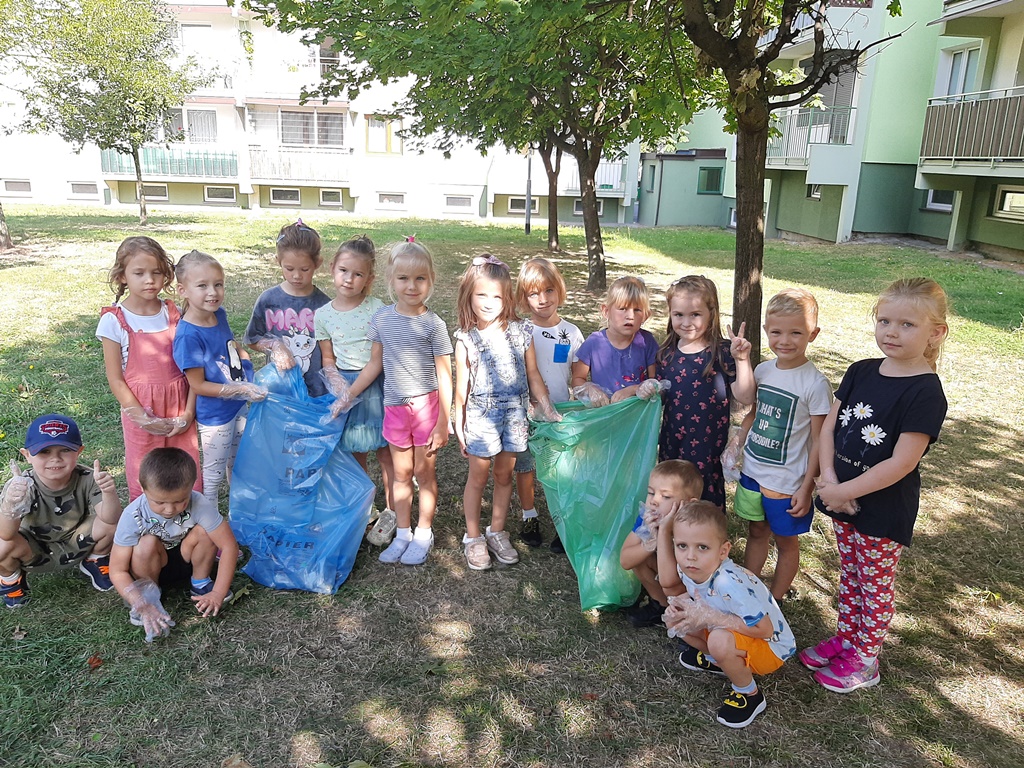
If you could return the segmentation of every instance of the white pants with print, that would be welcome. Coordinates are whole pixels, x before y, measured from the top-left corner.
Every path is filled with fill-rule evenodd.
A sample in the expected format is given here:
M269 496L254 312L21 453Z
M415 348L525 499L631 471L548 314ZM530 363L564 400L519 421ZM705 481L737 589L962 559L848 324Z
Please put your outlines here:
M220 485L231 473L241 436L244 430L248 408L247 403L233 419L222 425L211 426L198 423L198 429L202 453L202 472L204 487L203 495L217 506Z

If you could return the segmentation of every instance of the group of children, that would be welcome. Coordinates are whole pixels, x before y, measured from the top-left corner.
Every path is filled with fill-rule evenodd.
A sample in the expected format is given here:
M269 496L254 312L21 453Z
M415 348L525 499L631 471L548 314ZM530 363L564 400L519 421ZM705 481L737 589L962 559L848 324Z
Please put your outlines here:
M786 289L768 302L764 328L773 357L753 370L744 326L722 333L717 289L707 277L685 276L667 289L668 329L663 343L641 327L651 314L647 287L636 276L614 280L600 306L605 327L584 341L579 329L558 316L567 291L556 266L542 258L524 263L515 281L508 266L489 253L473 258L459 281L454 347L444 321L427 307L436 279L430 250L412 237L390 247L384 277L391 305L372 296L377 252L365 235L342 243L330 263L333 299L312 282L322 262L320 236L300 220L281 229L275 248L284 280L259 296L243 341L282 369L299 365L311 396L332 395L334 412L348 411L341 445L364 466L375 451L386 504L367 535L383 562L417 566L429 558L437 502L436 455L454 433L470 468L463 496L466 564L475 571L519 561L506 526L514 484L524 510L520 537L529 547L542 544L534 500L528 421L562 419L554 405L575 398L593 408L632 397L665 399L658 463L651 475L646 504L621 549L621 565L636 573L648 597L626 611L637 627L663 622L684 643L680 661L687 668L727 675L733 685L717 719L732 728L748 725L766 706L751 675L772 672L797 650L781 609L799 566L799 535L809 530L813 507L832 517L841 559L838 632L798 655L822 686L841 693L878 683L878 653L892 615L893 582L901 548L909 544L919 500L918 462L939 433L946 406L934 364L947 331L945 294L932 280L900 280L882 294L875 306L876 341L884 357L851 365L832 402L830 385L806 355L818 332L816 299L804 289ZM160 586L190 577L192 598L201 614L215 616L229 597L233 570L239 547L216 507L245 425L247 402L264 398L245 348L233 338L224 309L224 270L213 257L194 250L173 264L159 244L146 236L123 241L109 275L117 300L101 314L98 331L111 390L121 407L129 504L123 512L110 474L77 463L83 449L77 425L63 414L47 414L30 424L22 454L33 468L23 475L15 463L0 501L0 593L9 608L29 599L25 571L78 564L98 590L117 589L150 640L174 625L160 602ZM742 466L733 507L749 526L743 569L728 558L722 456L742 449ZM759 579L773 536L779 554L770 593ZM728 447L732 402L752 407ZM490 524L483 528L480 511L489 478L494 477ZM182 308L160 297L175 281ZM411 503L418 488L419 508L414 529Z

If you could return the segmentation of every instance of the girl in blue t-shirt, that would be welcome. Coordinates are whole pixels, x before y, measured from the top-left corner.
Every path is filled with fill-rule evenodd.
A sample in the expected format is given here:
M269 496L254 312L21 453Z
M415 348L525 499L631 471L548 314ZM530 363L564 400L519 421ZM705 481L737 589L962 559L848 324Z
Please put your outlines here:
M173 341L173 357L196 395L196 416L202 453L202 471L205 497L216 505L220 486L230 472L245 423L246 401L265 399L267 391L252 384L253 368L247 353L235 340L222 305L224 298L224 272L219 262L210 255L194 250L181 258L174 269L184 312Z

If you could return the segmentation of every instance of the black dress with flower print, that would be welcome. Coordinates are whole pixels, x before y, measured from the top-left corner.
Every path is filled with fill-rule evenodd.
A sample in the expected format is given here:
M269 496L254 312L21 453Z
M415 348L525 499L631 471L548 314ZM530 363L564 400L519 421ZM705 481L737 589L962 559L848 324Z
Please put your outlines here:
M840 408L834 431L834 467L840 482L851 480L891 456L901 433L921 433L929 436L929 445L937 439L948 407L939 377L933 373L904 377L889 377L880 373L881 359L870 359L851 364L836 394ZM890 539L904 545L910 544L919 507L920 493L920 467L916 468L892 485L858 499L861 510L854 516L830 512L816 499L818 510L840 521L852 523L857 530L866 535Z
M735 364L728 347L722 347L711 376L703 376L712 351L710 347L699 353L684 353L674 350L670 360L663 362L660 356L657 365L657 379L670 382L659 440L659 460L680 459L694 463L704 478L704 492L702 498L723 507L725 502L724 480L722 472L721 456L727 444L730 420L730 388L736 377Z

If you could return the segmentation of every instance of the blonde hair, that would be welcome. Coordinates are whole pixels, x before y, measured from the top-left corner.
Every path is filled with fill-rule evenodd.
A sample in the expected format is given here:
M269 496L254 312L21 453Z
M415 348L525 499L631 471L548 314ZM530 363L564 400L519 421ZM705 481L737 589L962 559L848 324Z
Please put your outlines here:
M188 272L196 266L207 265L214 265L224 274L223 266L212 256L204 252L193 250L182 256L174 267L174 275L180 287L187 278ZM182 314L186 313L188 306L188 301L183 299L181 309Z
M141 253L151 256L157 260L164 282L161 290L168 288L174 280L175 274L173 265L164 248L154 239L146 236L135 236L124 239L116 251L114 264L108 274L108 283L115 294L115 302L120 301L127 290L126 272L128 264L133 257Z
M617 279L611 284L601 302L601 306L605 308L615 307L616 308L639 307L646 318L650 316L650 303L648 291L645 283L641 278L633 276L625 276Z
M702 495L704 488L703 477L693 463L685 460L671 459L658 463L651 472L651 477L668 477L676 480L681 486L685 499L698 498Z
M928 322L935 327L941 327L945 329L938 342L933 346L930 341L923 356L934 372L937 368L937 363L944 342L948 334L948 326L947 317L949 309L948 297L942 287L936 282L928 278L919 277L917 278L906 278L895 281L882 292L872 308L872 317L877 320L879 307L885 301L911 301L925 316Z
M317 231L307 225L299 218L294 224L286 225L281 228L276 239L276 259L280 264L285 251L293 251L306 254L312 261L316 269L322 264L321 251L321 239Z
M567 299L567 291L563 277L555 265L547 259L541 258L535 258L523 263L519 272L516 288L516 299L519 310L525 313L530 313L528 298L530 294L552 288L556 291L558 306L564 304Z
M432 256L428 248L420 242L409 240L393 243L386 246L389 253L385 274L389 299L395 302L396 298L393 287L393 280L401 265L415 265L427 268L426 269L430 285L424 304L432 295L436 276Z
M677 523L685 523L693 525L709 525L713 527L723 543L728 541L728 535L726 515L720 507L711 502L704 500L698 500L683 504L675 513L672 520L673 526Z
M709 311L709 319L704 341L711 352L708 358L708 362L702 374L704 378L711 377L716 363L720 361L724 344L724 337L721 330L721 313L717 289L714 282L702 275L689 275L674 281L665 292L666 303L671 311L671 300L682 294L693 294L699 297ZM659 348L658 359L660 363L667 364L672 360L680 338L672 326L671 312L667 324L666 339ZM722 360L722 369L726 368Z
M501 286L502 300L502 309L497 320L503 330L507 328L509 323L519 319L515 307L512 281L509 268L488 252L473 259L460 279L457 298L457 322L460 329L466 332L477 325L477 319L472 308L472 296L477 280L482 278L494 280Z
M818 313L818 304L813 294L805 289L792 287L779 292L768 301L765 313L765 319L772 315L783 315L787 316L802 315L809 318L812 327L817 325Z

